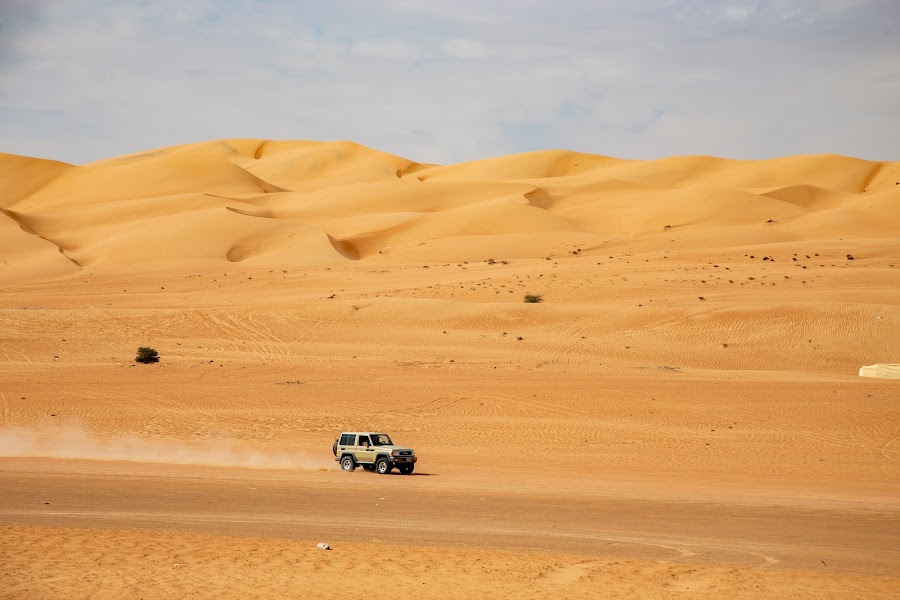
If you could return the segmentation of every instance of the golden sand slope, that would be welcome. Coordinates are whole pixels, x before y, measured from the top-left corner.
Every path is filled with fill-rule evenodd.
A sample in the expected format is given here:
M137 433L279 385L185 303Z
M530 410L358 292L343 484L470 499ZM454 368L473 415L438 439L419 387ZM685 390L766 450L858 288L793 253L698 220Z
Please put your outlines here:
M543 151L446 166L423 165L347 142L228 140L165 148L81 166L0 154L0 285L21 286L22 295L6 295L10 306L30 305L35 290L44 290L40 303L46 306L49 294L93 290L75 305L92 307L110 293L101 306L207 307L265 305L265 318L335 322L323 328L332 342L371 343L375 349L394 337L399 348L423 345L418 355L447 354L448 339L431 340L434 331L458 325L471 334L455 341L482 360L523 355L530 361L577 361L584 364L671 365L699 368L855 373L861 364L895 361L900 341L897 296L900 278L900 165L829 155L741 161L704 157L675 157L652 161L630 161L563 151ZM360 355L359 347L309 346L302 351L343 358ZM290 323L272 356L291 361L297 350ZM540 346L540 353L505 342L515 330ZM533 310L521 304L523 293L545 294L549 303ZM10 315L13 331L20 331L23 314ZM99 328L122 314L100 316ZM96 313L79 316L84 323L98 321Z
M446 166L424 165L347 142L229 140L166 148L80 166L0 154L0 260L0 282L22 282L75 273L80 270L122 272L223 269L240 262L241 268L325 265L388 253L400 253L410 261L422 256L434 260L538 258L575 246L585 250L616 242L622 248L717 247L812 240L895 237L900 229L900 163L878 163L837 156L803 156L761 161L738 161L704 157L677 157L653 161L628 161L564 151L543 151Z
M0 518L0 589L13 598L295 596L311 589L326 597L388 589L390 597L501 597L897 598L900 428L897 382L857 377L860 365L900 361L900 165L833 156L801 156L756 162L689 156L636 162L555 150L446 166L424 165L349 143L231 140L167 148L80 166L0 154ZM330 443L341 430L385 430L418 450L416 476L336 472ZM347 559L353 551L403 557L407 570ZM159 349L160 364L135 365L138 345ZM314 550L318 539L336 544L332 554ZM382 508L387 499L405 506L398 516ZM524 294L543 294L543 304L523 303Z

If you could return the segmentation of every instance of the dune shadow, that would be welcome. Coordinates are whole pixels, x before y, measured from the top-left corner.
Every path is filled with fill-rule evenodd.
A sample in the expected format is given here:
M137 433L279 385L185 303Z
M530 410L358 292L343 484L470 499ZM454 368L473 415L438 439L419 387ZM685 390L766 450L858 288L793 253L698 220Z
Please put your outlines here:
M326 233L327 239L338 253L350 260L360 260L360 253L357 247L352 243L350 241L338 239Z

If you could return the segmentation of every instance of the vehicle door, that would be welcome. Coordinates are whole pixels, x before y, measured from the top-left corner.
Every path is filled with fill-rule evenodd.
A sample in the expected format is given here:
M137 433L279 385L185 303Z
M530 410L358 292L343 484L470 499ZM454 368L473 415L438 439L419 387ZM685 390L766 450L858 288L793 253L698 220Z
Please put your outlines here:
M362 464L370 464L374 463L375 457L375 448L373 445L369 435L359 435L355 449L354 456L357 463Z

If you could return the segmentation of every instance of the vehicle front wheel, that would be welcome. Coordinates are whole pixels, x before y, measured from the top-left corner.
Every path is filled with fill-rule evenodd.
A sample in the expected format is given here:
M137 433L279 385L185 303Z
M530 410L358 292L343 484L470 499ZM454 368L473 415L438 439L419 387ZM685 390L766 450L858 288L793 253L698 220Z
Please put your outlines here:
M343 471L350 472L354 471L356 467L356 464L352 456L347 455L341 458L340 464Z
M406 475L407 475L411 474L414 470L414 466L415 465L411 464L410 465L406 465L400 466L398 468L401 474Z
M388 460L388 459L382 457L377 460L375 464L375 470L380 474L389 474L392 469L392 466Z

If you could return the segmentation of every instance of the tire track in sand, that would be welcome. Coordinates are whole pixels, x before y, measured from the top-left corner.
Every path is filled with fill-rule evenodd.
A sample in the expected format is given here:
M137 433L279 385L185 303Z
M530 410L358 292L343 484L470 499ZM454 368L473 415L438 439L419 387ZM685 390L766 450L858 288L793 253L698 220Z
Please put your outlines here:
M214 312L205 313L206 318L220 335L219 341L230 343L233 349L239 353L250 352L255 359L263 361L277 362L283 353L271 339L264 334L260 335L254 328L239 321L237 317L229 315L218 315ZM241 342L248 344L249 348L244 347Z
M900 439L900 433L899 433L888 440L879 448L879 452L885 460L890 461L896 463L900 463L900 460L890 455L894 451L890 450L891 446Z

